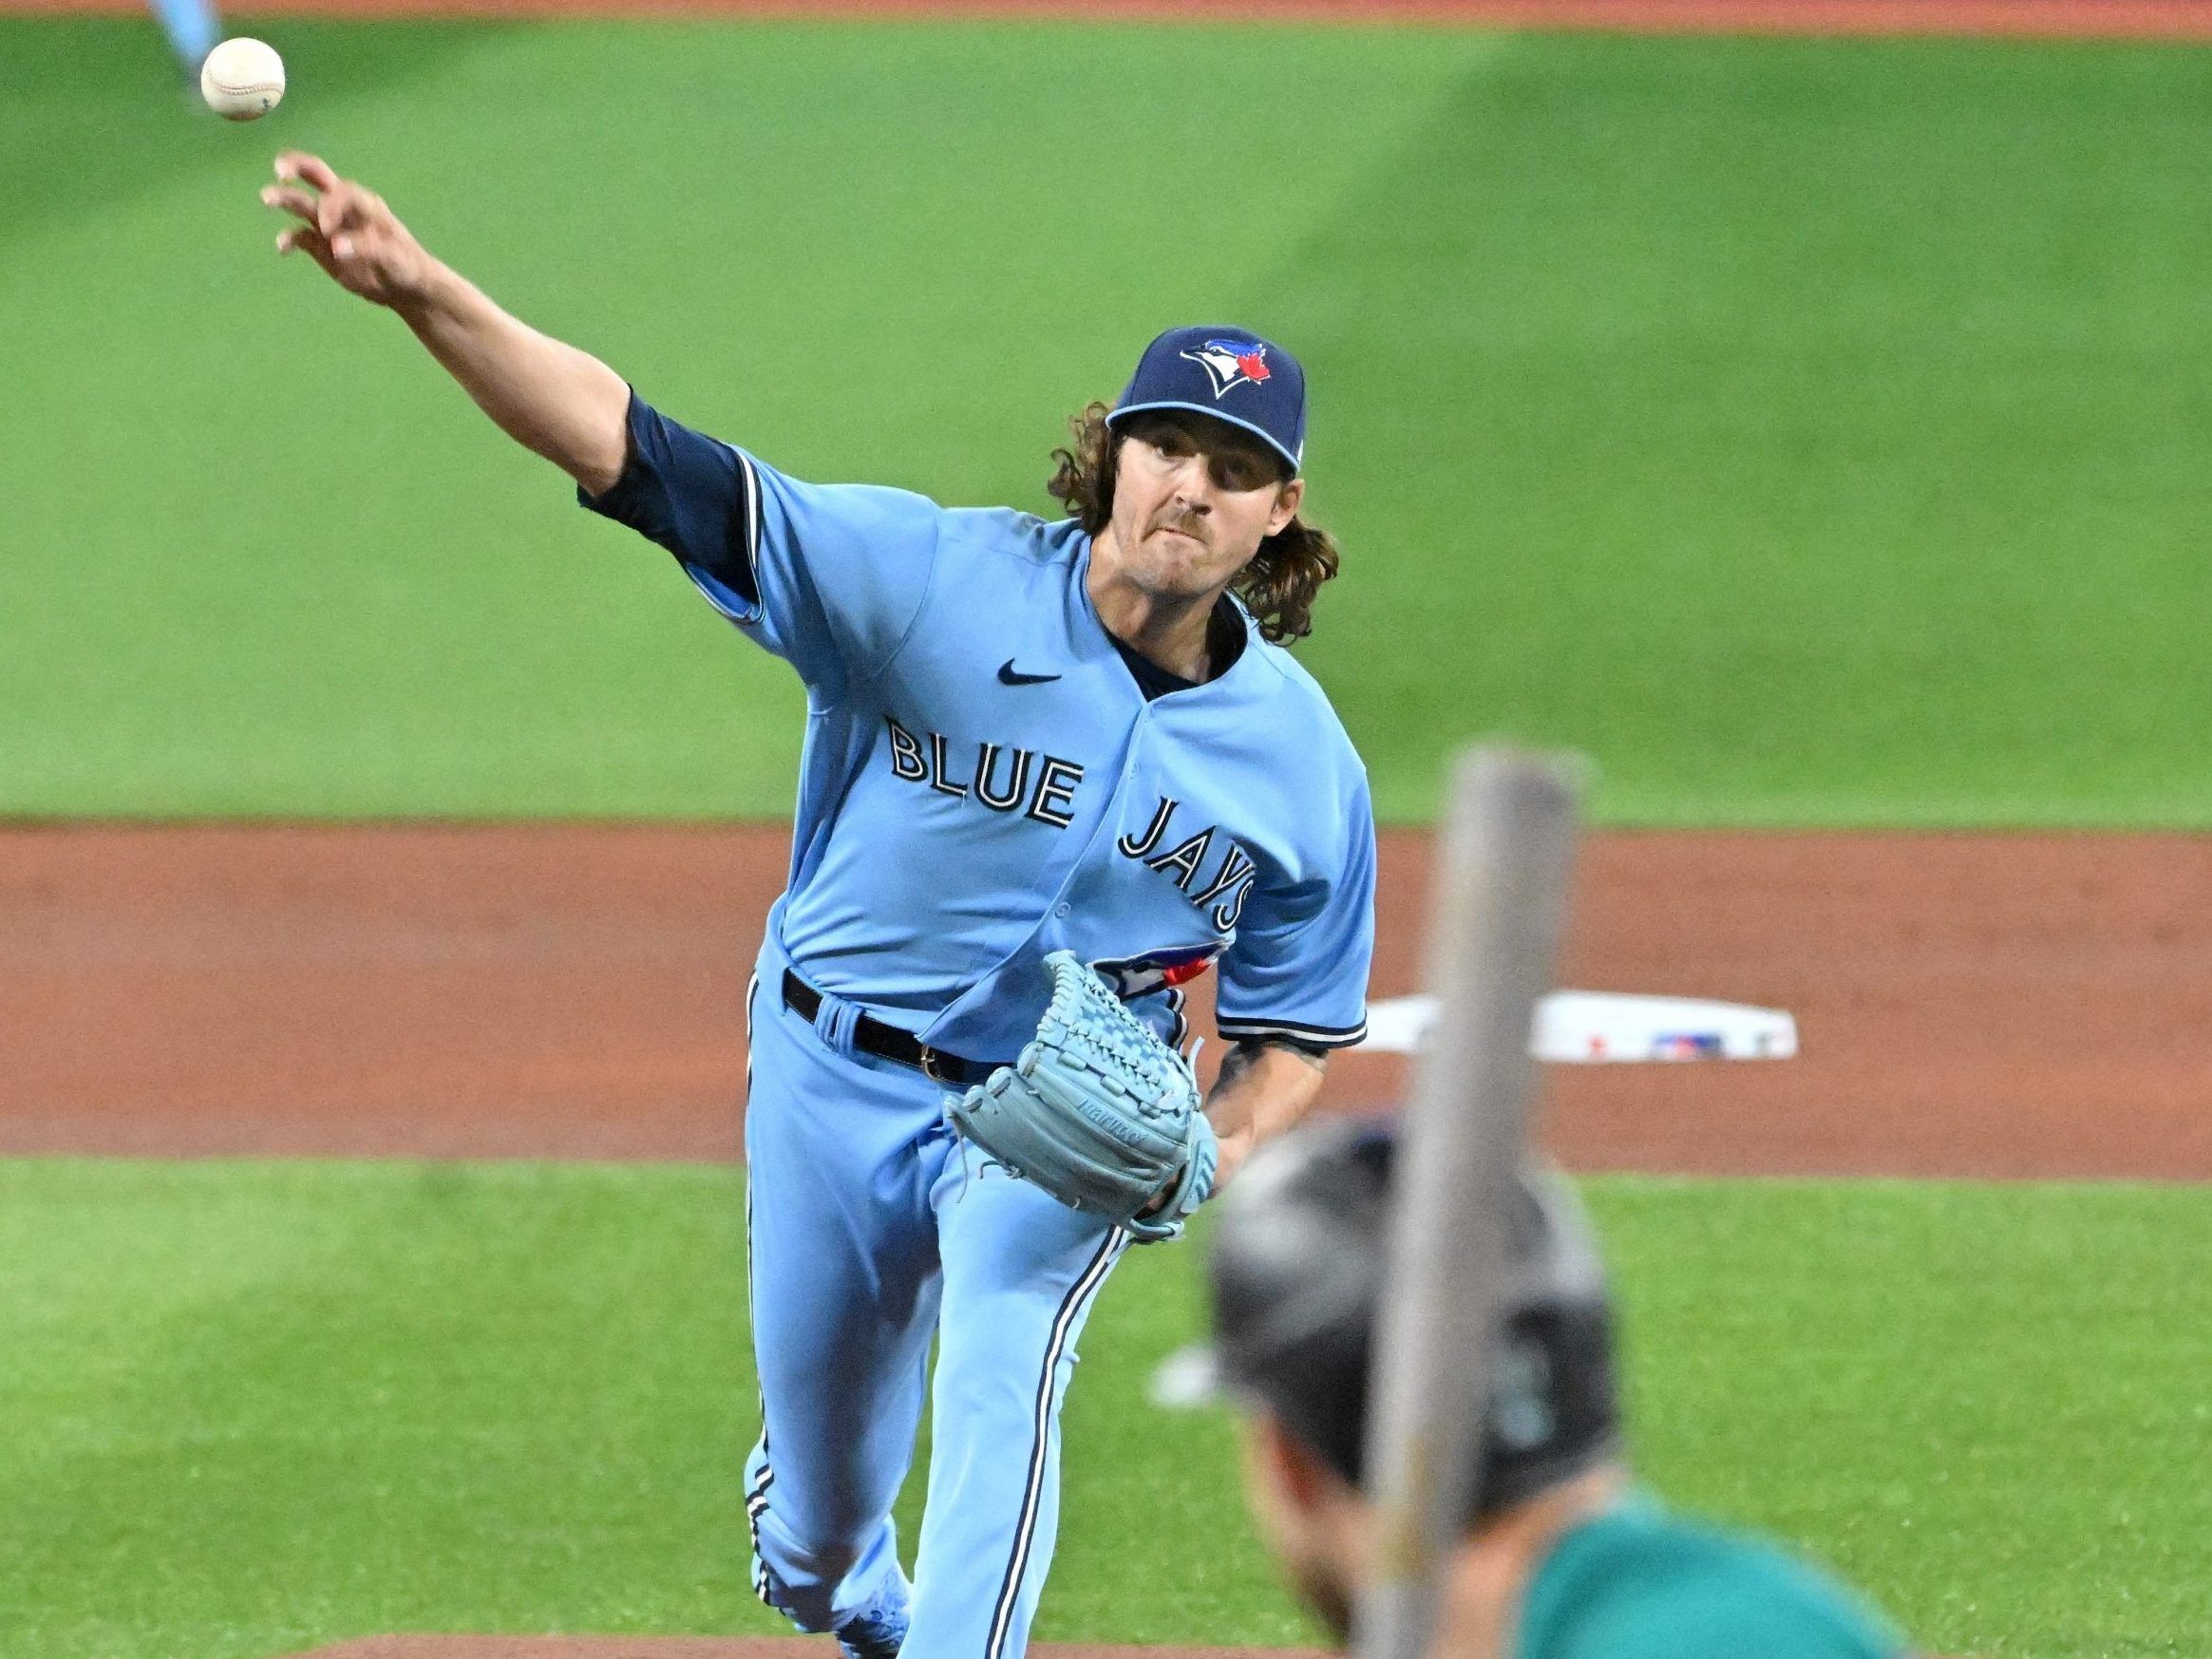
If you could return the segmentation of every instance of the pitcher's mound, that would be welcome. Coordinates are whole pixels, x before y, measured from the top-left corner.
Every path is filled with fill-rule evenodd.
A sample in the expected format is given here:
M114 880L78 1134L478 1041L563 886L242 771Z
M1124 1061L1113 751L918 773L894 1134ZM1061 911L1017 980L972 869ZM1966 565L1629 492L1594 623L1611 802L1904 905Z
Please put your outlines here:
M319 1649L298 1659L822 1659L834 1650L826 1638L741 1638L575 1636L393 1635L364 1638ZM1032 1644L1028 1650L1041 1659L1325 1659L1317 1650L1242 1648L1189 1648Z

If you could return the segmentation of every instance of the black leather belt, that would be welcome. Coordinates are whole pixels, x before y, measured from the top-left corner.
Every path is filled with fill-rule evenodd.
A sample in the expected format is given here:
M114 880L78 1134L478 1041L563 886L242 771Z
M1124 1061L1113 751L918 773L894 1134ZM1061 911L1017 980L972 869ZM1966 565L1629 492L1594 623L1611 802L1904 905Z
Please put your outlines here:
M857 1018L852 1044L860 1051L915 1068L934 1081L964 1087L984 1082L997 1065L971 1061L927 1046L909 1032L862 1013ZM814 1021L822 1001L822 993L787 969L782 978L782 998L784 1007L805 1020Z

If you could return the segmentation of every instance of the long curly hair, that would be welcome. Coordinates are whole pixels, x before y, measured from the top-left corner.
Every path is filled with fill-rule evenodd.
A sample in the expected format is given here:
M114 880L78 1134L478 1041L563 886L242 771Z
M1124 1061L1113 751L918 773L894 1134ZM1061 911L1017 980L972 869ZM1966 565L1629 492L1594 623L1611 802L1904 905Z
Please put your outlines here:
M1333 537L1295 515L1283 529L1263 539L1258 550L1230 585L1251 611L1264 638L1277 644L1307 636L1312 631L1312 607L1320 586L1337 575L1341 556ZM1111 519L1117 455L1122 438L1108 424L1109 405L1094 401L1068 420L1072 444L1052 450L1056 470L1047 488L1087 533L1097 536Z

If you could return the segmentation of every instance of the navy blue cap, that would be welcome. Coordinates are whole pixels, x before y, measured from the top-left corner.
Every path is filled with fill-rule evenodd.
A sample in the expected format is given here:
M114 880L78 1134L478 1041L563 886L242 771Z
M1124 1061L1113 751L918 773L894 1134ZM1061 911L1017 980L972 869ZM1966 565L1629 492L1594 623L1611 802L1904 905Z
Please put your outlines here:
M1212 416L1257 435L1288 462L1295 475L1301 467L1306 421L1305 378L1301 365L1288 350L1246 330L1228 326L1191 326L1163 331L1146 348L1128 385L1111 411L1108 424L1145 410L1187 410Z

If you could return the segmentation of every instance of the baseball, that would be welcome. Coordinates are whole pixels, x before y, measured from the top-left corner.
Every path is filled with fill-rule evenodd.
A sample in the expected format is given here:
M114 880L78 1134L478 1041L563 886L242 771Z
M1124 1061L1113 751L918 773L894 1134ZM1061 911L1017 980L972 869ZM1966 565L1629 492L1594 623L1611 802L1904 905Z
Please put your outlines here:
M215 112L231 121L255 121L277 105L286 88L283 62L275 50L265 43L246 36L223 40L210 51L201 67L200 85L204 100Z

